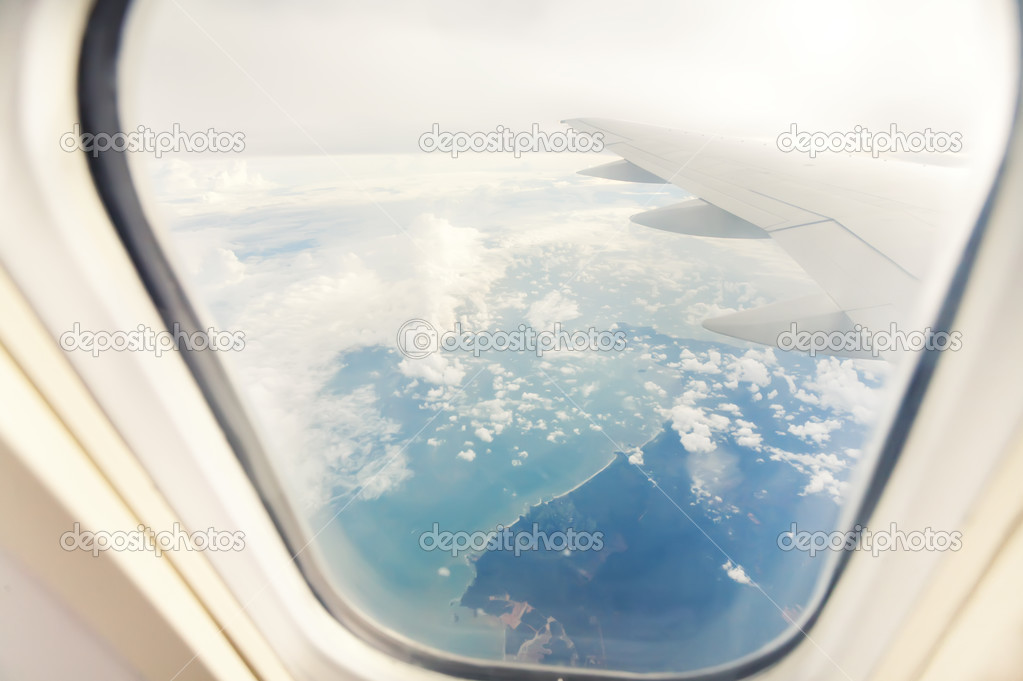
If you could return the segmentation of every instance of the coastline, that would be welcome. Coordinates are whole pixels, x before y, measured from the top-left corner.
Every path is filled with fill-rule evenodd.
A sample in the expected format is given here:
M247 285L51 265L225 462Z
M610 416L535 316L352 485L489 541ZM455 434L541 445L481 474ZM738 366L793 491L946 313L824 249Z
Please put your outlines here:
M619 449L615 449L612 454L610 459L601 468L567 491L552 496L549 501L540 501L527 507L531 510L539 507L546 503L560 499L573 493L602 473L612 465L617 460L619 456L628 457L627 454ZM662 424L661 429L656 432L639 446L640 451L662 435L665 424ZM504 525L504 527L511 527L522 517L528 514L522 514L510 525Z
M526 511L509 524L498 524L503 528L513 528L533 511L544 505L565 497L577 491L609 468L621 457L627 460L628 455L619 449L615 449L609 460L596 471L569 489L553 496L547 501L541 500L528 506ZM487 549L477 552L467 552L463 558L470 569L471 575L463 591L463 595L475 581L477 577L475 565L477 560L487 553ZM638 449L642 450L663 434L664 423L661 428L640 445Z

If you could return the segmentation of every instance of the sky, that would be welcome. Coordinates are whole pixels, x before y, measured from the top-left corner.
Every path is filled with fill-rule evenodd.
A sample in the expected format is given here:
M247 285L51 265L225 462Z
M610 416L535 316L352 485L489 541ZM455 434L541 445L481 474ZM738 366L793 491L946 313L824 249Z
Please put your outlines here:
M809 130L843 130L858 124L880 129L895 121L904 129L962 131L967 151L980 152L1002 141L1016 77L1013 5L1003 0L965 5L954 0L931 2L705 2L669 0L629 3L579 1L482 3L466 2L261 2L178 0L171 2L139 2L133 9L122 62L126 123L143 122L160 131L177 122L184 128L242 130L255 153L390 153L415 151L416 139L436 122L445 130L493 130L499 123L517 130L535 123L552 130L565 118L594 116L735 136L773 139L794 121Z

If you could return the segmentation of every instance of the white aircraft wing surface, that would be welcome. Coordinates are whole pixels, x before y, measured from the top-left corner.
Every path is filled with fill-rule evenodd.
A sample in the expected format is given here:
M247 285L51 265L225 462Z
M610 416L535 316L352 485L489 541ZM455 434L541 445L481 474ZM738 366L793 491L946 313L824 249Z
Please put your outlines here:
M936 245L961 216L942 209L942 193L956 191L956 168L909 154L895 158L873 158L868 154L819 154L813 159L800 151L782 152L774 139L742 140L603 119L586 118L563 121L576 130L602 134L604 147L625 159L586 170L582 174L624 181L673 183L697 198L638 214L631 220L646 226L682 234L729 238L772 238L821 286L821 294L705 320L704 327L723 334L770 345L795 322L801 331L851 331L857 323L872 330L888 330L891 322L907 323ZM835 353L853 356L870 356L863 353Z

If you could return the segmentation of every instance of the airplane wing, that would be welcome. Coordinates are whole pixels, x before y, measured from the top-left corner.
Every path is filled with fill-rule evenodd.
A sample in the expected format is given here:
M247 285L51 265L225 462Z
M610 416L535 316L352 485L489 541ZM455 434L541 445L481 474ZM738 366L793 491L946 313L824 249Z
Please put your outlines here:
M943 234L960 218L942 209L941 192L955 191L955 169L903 159L875 159L867 155L833 154L810 159L806 154L779 151L774 140L733 139L612 120L587 118L562 121L577 130L603 134L604 147L624 159L580 173L614 180L672 183L698 198L632 216L634 223L681 234L729 238L772 238L822 287L820 294L703 321L707 329L737 338L777 346L778 336L796 322L799 331L852 331L857 324L873 330L888 330L892 321L902 326L909 321L920 286ZM870 352L837 352L829 354L870 357Z

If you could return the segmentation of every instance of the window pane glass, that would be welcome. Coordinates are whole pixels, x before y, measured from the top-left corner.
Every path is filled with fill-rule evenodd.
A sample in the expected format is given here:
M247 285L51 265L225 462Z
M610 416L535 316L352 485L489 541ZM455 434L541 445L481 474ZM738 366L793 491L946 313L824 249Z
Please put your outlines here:
M826 344L858 332L922 334L949 270L990 185L1012 107L1012 38L998 8L872 5L855 13L787 3L749 7L670 2L595 6L590 3L314 5L188 2L144 5L133 14L124 62L125 129L152 131L154 149L131 152L133 170L183 277L218 333L243 333L243 344L217 348L249 406L292 503L320 552L339 597L373 623L437 651L478 660L638 672L682 672L728 663L761 650L808 616L840 553L821 544L842 541L868 478L876 446L916 352L783 350L788 340ZM923 150L867 147L861 132L930 135ZM648 124L660 130L608 124L559 122L586 115ZM633 160L589 176L576 172L623 158Z

